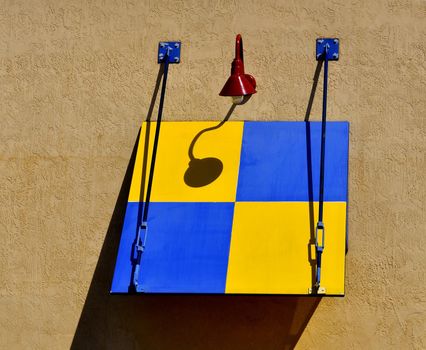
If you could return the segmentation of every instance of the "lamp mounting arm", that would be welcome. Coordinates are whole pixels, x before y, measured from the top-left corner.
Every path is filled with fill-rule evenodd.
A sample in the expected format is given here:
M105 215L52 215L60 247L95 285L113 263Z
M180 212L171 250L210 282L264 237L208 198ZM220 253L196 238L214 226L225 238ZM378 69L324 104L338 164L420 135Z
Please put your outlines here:
M239 33L236 37L235 50L235 58L236 60L240 59L243 63L244 62L243 47L243 42L242 37Z

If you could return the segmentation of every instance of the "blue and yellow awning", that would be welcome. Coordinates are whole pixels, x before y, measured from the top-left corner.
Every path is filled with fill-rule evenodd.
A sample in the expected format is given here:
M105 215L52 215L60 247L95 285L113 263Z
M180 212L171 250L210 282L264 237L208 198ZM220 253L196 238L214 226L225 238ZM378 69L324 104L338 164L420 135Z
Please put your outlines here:
M314 231L317 218L321 122L228 122L215 129L217 122L163 122L161 131L149 210L147 235L138 278L137 292L154 293L220 293L307 294L315 279L315 260ZM344 281L348 188L348 152L349 124L345 122L327 122L324 222L326 228L325 247L322 257L322 283L328 295L344 295ZM131 288L134 265L132 256L142 210L148 175L155 123L144 123L142 127L112 286L111 293L127 293Z

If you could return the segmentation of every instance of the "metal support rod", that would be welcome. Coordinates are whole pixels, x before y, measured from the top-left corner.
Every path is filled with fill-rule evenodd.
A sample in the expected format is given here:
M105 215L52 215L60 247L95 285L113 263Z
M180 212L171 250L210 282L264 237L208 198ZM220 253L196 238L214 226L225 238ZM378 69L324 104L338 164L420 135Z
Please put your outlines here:
M151 161L149 176L147 186L147 191L145 200L144 198L139 199L143 202L143 213L141 222L139 223L138 232L136 240L136 256L133 274L133 287L137 289L139 281L139 274L142 254L144 249L147 235L147 222L149 206L155 166L160 131L166 88L169 63L169 52L168 50L163 60L164 67L163 78L160 99L158 114L155 133Z
M166 86L168 73L169 62L167 53L164 60L164 69L162 86L161 91L159 107L156 128L153 147L151 163L149 177L147 187L147 191L146 198L144 202L144 208L143 212L142 223L146 223L147 222L150 199L156 159L157 150L161 124L163 108L165 97Z
M316 258L317 262L316 281L315 287L318 289L320 288L321 275L321 259L322 253L324 249L325 231L323 220L324 184L325 161L326 121L327 95L328 73L328 68L327 47L326 45L324 52L324 70L323 101L322 116L321 139L321 147L320 170L319 199L319 206L318 221L316 229ZM319 237L320 232L321 230L321 237Z
M326 117L327 99L328 77L328 62L327 55L325 55L324 70L324 76L323 99L322 119L321 140L321 148L320 171L320 177L319 200L319 214L318 221L321 222L323 221L323 213L324 191L324 179L325 157L325 151L326 129Z

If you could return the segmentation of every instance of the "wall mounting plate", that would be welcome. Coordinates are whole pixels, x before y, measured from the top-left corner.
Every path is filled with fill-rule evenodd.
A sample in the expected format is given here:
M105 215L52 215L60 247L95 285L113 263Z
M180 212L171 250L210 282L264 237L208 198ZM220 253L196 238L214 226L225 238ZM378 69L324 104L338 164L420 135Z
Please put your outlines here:
M316 57L317 61L323 61L327 57L327 60L332 61L337 61L339 58L339 39L337 38L318 38L316 41ZM327 56L325 56L326 53ZM327 47L327 52L326 50Z
M172 41L168 42L159 42L158 51L158 63L165 63L165 58L168 52L168 63L172 64L176 64L180 63L181 43L180 41Z

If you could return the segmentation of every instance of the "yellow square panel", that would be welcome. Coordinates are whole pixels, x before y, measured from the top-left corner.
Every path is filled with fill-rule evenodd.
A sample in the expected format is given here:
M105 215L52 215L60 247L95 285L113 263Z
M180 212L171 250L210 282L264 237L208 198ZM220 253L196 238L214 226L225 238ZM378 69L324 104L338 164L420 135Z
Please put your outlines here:
M243 129L243 122L228 122L221 125L217 122L162 122L161 128L151 196L151 201L156 202L235 202ZM154 122L148 123L144 122L142 126L130 191L129 202L143 201L148 181L152 149L156 125ZM144 190L141 196L141 183L144 183Z
M317 221L318 203L314 203L313 208L314 218L311 218L310 202L237 202L235 206L233 227L227 275L226 293L307 294L308 290L312 286L315 275L315 257L314 234L312 230L315 226ZM326 288L326 294L344 295L344 277L346 222L346 202L324 202L325 246L322 258L321 286Z

